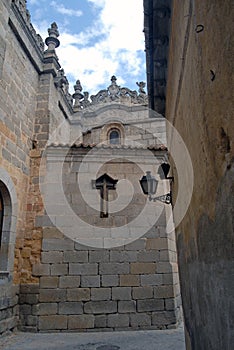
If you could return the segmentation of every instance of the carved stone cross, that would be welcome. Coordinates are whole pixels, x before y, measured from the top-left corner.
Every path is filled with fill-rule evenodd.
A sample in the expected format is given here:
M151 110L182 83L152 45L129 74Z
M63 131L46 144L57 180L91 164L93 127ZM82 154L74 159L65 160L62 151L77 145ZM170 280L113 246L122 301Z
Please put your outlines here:
M101 218L105 218L108 217L108 194L109 190L113 190L116 189L116 183L119 181L112 178L107 174L105 173L104 175L100 176L97 180L93 182L94 184L94 188L99 189L100 191L100 216Z

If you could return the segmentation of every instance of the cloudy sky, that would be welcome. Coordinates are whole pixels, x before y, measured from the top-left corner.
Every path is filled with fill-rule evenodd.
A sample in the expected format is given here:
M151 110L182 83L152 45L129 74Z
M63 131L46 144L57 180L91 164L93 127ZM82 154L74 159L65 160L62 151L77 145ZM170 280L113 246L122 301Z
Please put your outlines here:
M76 80L80 80L84 91L95 93L109 85L111 76L116 75L118 85L128 87L131 89L137 89L136 81L146 81L145 70L144 36L143 31L143 0L55 0L51 1L45 0L27 0L27 6L31 14L31 20L36 30L45 39L48 35L47 30L51 23L55 21L59 27L60 37L60 46L57 50L60 63L70 83L70 90L73 91L73 86Z

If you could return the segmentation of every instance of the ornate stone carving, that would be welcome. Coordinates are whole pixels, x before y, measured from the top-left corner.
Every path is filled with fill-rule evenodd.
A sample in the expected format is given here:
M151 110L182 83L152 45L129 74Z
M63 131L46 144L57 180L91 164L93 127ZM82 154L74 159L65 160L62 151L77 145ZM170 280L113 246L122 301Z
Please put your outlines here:
M25 0L12 0L12 4L14 4L17 8L25 22L38 46L41 52L42 51L43 53L44 49L44 43L42 37L38 34L36 32L31 22L31 18L30 13L27 8L26 5L27 1Z
M111 84L105 89L100 90L96 95L91 95L89 101L89 93L87 92L81 93L82 89L79 79L74 87L75 93L72 95L75 100L74 107L74 111L82 110L82 109L95 107L96 105L108 103L120 103L129 105L130 104L135 104L148 105L148 97L144 89L145 89L146 83L144 82L137 82L139 89L139 93L135 90L131 90L126 87L120 87L117 83L117 78L113 75L111 78Z
M64 68L63 70L62 68L58 70L57 75L54 79L54 83L56 87L61 89L63 92L68 102L72 107L73 103L73 98L71 94L69 92L69 83L64 73Z

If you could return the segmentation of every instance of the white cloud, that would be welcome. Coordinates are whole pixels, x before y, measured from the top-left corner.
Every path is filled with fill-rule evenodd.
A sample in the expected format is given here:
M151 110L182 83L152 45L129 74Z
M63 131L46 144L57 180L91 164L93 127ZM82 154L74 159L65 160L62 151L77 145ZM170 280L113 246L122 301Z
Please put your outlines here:
M54 1L53 0L50 4L55 10L56 11L61 14L69 16L72 16L79 17L83 15L83 12L80 10L75 10L68 8L67 8L62 4L58 4Z
M126 85L131 88L136 89L135 81L145 80L144 48L143 21L143 0L87 0L97 7L97 17L92 26L78 33L74 33L74 27L71 29L59 28L60 34L59 40L61 44L57 51L59 61L71 83L71 89L76 80L80 80L84 90L88 91L92 94L97 93L99 89L107 87L110 83L110 78L114 74L118 77L117 83L122 86ZM47 37L47 31L48 25L40 23L39 32L44 36L45 31Z

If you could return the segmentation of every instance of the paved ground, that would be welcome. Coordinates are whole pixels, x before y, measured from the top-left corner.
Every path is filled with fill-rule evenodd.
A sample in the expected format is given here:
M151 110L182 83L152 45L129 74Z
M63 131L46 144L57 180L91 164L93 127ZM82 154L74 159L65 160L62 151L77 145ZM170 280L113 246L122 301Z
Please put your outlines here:
M136 331L108 332L88 333L42 333L38 334L24 333L17 333L0 339L0 349L9 350L185 350L183 329L182 325L178 330Z

